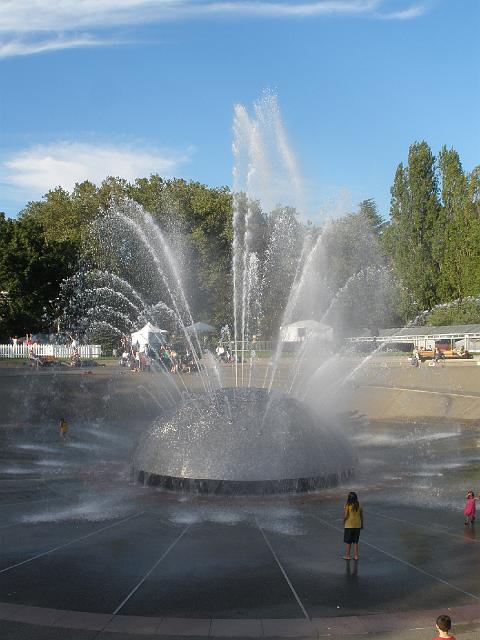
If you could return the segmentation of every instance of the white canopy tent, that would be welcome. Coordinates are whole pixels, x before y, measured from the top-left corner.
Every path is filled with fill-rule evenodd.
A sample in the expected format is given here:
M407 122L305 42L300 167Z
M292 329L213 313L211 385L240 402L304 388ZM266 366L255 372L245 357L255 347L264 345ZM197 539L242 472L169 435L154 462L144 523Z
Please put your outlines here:
M138 345L140 349L144 349L146 345L153 346L164 343L168 332L157 327L148 322L147 324L136 332L131 333L131 341L132 345Z
M302 342L313 338L317 338L331 341L333 338L333 328L314 320L306 320L292 323L281 327L280 330L280 338L282 342Z

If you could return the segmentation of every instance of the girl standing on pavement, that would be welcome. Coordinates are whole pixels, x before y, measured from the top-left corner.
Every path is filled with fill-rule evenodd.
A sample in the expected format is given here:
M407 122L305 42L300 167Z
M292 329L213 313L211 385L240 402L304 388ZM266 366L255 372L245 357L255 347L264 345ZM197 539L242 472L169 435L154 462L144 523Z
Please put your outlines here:
M347 501L344 507L344 542L346 546L345 554L342 559L351 560L350 554L352 543L354 548L354 560L359 560L359 555L358 550L360 531L363 527L363 512L356 493L354 492L350 492L347 497Z
M465 524L466 526L473 525L475 521L476 509L476 503L474 494L474 490L468 490L466 497L466 503L464 508Z

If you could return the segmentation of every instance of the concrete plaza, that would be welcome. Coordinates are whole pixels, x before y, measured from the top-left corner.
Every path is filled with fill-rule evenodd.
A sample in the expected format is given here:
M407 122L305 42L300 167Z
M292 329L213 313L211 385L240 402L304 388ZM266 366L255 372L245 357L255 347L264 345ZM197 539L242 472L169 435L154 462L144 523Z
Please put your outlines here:
M368 635L395 640L433 637L435 616L448 611L456 625L455 636L469 640L477 637L480 620L480 533L464 526L462 515L464 488L479 484L480 431L475 424L445 424L352 423L348 429L361 459L354 485L306 495L262 498L229 498L169 494L130 483L129 458L142 427L135 421L73 419L68 440L62 443L51 420L14 423L11 409L1 431L0 490L0 638L64 639L180 637L364 637ZM357 489L365 511L359 562L342 560L342 508L347 490ZM43 378L54 389L52 380L28 373L23 376L28 384ZM62 384L62 374L57 374L56 385Z

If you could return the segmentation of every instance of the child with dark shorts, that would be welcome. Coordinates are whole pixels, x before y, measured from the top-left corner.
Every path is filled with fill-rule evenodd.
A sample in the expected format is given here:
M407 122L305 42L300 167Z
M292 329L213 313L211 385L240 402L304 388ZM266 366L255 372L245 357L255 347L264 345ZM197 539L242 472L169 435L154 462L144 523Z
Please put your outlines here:
M347 497L347 501L344 507L344 542L346 546L345 554L342 559L351 560L350 554L352 543L354 548L354 560L359 560L359 555L358 551L360 532L363 527L363 510L359 503L358 498L355 492L350 492Z

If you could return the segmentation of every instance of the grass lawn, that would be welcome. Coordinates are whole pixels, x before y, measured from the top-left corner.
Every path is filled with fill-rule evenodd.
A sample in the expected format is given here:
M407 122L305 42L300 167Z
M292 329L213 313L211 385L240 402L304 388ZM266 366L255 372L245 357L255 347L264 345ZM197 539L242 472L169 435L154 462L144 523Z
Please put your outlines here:
M5 367L15 367L24 366L28 364L28 359L24 358L0 358L0 366Z

